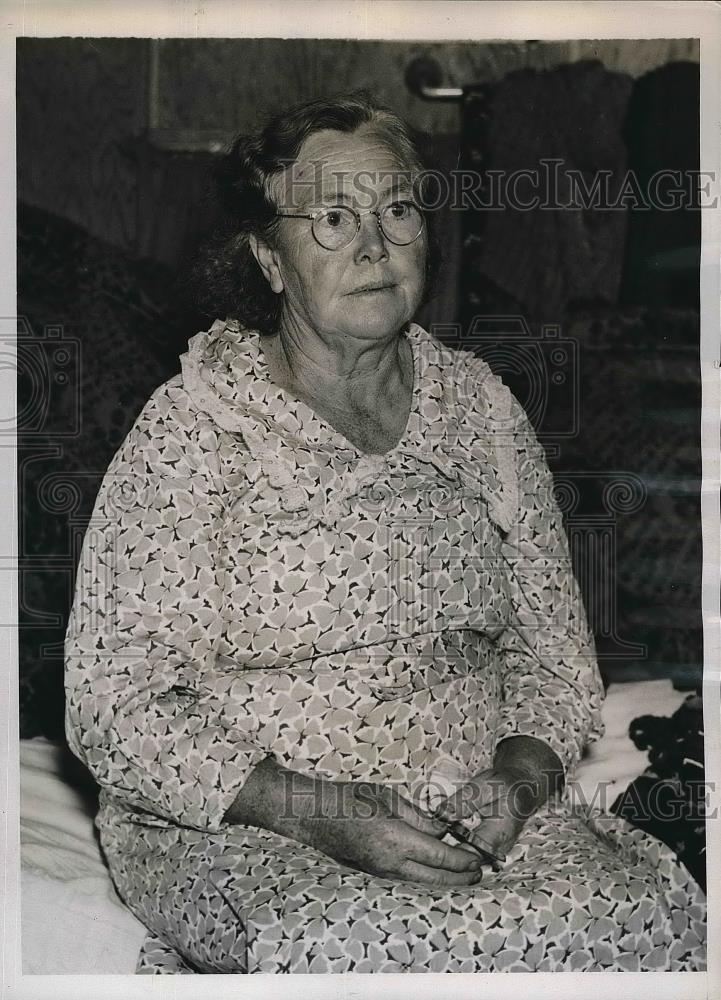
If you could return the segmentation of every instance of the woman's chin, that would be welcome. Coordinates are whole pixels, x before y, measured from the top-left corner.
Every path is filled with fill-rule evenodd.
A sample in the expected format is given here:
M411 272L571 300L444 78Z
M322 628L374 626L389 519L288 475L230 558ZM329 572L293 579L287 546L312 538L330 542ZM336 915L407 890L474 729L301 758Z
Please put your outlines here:
M341 328L347 335L363 338L370 338L382 340L395 335L408 324L410 316L407 310L394 310L390 309L386 311L376 312L370 315L358 315L351 318L347 316Z

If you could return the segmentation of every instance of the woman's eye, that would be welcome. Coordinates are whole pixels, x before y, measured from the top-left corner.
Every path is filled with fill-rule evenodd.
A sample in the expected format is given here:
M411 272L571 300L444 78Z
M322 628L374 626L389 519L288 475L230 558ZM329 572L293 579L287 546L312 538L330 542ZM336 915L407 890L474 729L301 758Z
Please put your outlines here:
M349 227L353 227L354 221L352 214L345 210L341 209L331 209L326 212L323 218L324 224L331 228L335 229Z

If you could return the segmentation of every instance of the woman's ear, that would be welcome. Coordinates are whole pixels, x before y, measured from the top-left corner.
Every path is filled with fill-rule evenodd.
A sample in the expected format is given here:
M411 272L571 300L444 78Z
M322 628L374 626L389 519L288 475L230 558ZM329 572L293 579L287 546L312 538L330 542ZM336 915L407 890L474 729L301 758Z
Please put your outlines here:
M248 238L250 248L272 290L277 294L285 290L279 267L276 251L254 234L250 234Z

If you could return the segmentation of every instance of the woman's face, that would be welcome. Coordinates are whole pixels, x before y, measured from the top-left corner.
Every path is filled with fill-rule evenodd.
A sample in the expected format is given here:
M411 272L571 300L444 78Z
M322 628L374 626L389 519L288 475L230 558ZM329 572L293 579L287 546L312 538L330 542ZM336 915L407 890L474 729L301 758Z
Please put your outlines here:
M361 214L361 227L351 245L331 251L315 242L308 219L281 219L266 274L274 291L283 293L282 324L301 332L308 327L324 339L350 337L362 340L380 340L396 334L414 315L423 293L427 244L425 229L415 241L406 245L393 244L381 233L376 215ZM280 211L302 214L333 205L348 205L359 211L380 209L393 200L412 197L412 178L409 169L368 126L350 134L328 130L311 134L302 146L296 164L276 179L273 191Z

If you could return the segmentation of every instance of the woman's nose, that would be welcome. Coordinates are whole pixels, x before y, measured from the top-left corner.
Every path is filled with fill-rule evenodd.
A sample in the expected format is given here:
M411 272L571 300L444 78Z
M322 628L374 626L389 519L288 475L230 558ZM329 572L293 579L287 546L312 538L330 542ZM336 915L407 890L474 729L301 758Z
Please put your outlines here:
M356 261L367 260L374 263L388 256L386 241L377 215L373 212L369 212L361 217L361 226L356 238L355 255Z

